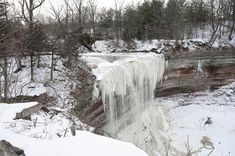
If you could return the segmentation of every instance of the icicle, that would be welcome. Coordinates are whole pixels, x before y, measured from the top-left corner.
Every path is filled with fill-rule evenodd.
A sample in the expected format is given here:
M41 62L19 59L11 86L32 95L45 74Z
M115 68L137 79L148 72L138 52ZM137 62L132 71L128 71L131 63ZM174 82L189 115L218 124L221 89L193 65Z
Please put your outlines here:
M201 73L203 73L202 65L201 60L198 60L197 71Z
M97 83L98 87L101 92L102 96L102 100L104 104L104 108L108 115L109 125L113 131L120 129L125 123L129 119L125 119L126 113L127 112L135 110L133 113L137 113L142 111L145 109L147 102L152 100L154 96L154 91L157 83L161 81L164 72L165 66L165 60L163 55L159 55L152 53L148 54L132 55L122 60L117 60L112 63L108 63L100 64L98 68L95 73L98 79ZM93 92L97 95L97 91Z
M164 121L164 116L161 110L156 109L151 106L154 98L154 92L156 85L162 81L162 79L166 65L164 55L162 54L149 53L149 54L122 55L106 56L109 57L120 58L112 63L106 62L98 64L98 68L94 69L93 72L96 76L97 80L94 92L94 96L99 96L101 95L108 121L108 123L104 129L112 134L116 135L126 141L132 142L152 155L152 153L165 148L164 147L163 143L166 138L161 132L165 130L166 124Z

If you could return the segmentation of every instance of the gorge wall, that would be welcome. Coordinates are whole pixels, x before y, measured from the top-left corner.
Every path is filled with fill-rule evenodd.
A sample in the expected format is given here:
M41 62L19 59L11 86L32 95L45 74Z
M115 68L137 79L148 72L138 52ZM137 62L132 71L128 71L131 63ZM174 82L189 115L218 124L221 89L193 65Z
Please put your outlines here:
M155 92L155 97L165 96L183 93L191 93L196 91L207 90L212 90L216 89L220 86L228 84L235 80L235 49L223 49L221 50L207 50L191 52L177 52L165 55L167 56L164 57L168 58L167 64L162 84L157 86Z

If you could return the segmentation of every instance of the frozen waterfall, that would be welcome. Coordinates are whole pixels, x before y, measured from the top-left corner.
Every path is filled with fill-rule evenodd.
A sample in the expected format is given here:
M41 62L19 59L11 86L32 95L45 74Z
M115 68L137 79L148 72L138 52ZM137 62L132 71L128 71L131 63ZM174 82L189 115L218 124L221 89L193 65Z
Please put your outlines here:
M93 71L96 76L97 80L93 95L97 97L101 96L108 122L104 128L108 132L123 140L131 142L143 149L151 155L157 155L158 152L164 149L163 140L167 138L162 132L166 130L166 126L163 113L161 109L154 108L151 104L154 98L154 91L157 84L161 82L165 68L165 62L164 55L160 54L149 53L147 54L119 54L118 59L110 61L106 55L104 61L98 57L93 57L87 60L88 64L98 63L97 67Z

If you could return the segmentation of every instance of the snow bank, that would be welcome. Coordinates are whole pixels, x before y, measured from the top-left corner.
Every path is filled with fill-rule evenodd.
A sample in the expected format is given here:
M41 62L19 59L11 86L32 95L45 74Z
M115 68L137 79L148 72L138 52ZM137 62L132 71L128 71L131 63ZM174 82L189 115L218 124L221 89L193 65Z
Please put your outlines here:
M40 156L44 155L53 156L67 156L65 155L74 156L78 155L83 156L92 156L96 155L109 156L116 156L125 155L132 156L130 155L137 156L147 156L147 154L130 143L126 143L116 140L96 135L88 132L82 131L77 131L77 135L74 137L69 137L57 139L45 140L41 140L35 139L22 135L13 132L9 130L6 126L7 123L14 122L13 119L15 117L15 113L19 112L28 107L35 105L37 103L24 103L20 104L0 104L0 139L4 139L10 142L15 146L22 148L27 156ZM20 121L24 122L23 120Z

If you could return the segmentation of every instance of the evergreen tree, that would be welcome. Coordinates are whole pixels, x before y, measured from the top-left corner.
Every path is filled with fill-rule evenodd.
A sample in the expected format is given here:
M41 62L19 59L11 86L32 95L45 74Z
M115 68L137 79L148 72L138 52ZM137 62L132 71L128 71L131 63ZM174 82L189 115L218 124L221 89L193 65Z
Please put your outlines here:
M159 39L163 37L164 34L163 29L163 24L164 22L163 17L163 13L164 1L156 0L152 0L151 6L152 16L153 14L152 19L153 17L152 22L152 31L153 29L154 38L155 38Z
M153 24L153 18L154 20L152 12L151 2L147 1L144 1L143 4L139 5L137 9L138 9L138 27L137 38L140 39L144 39L146 40L151 38L153 34L151 28L152 22Z
M186 2L186 0L169 0L167 4L167 6L165 10L165 14L166 24L168 27L168 35L169 39L183 39L184 29L184 21L185 23L184 17Z
M125 12L123 16L123 26L124 32L123 39L128 41L132 39L135 39L137 34L138 28L138 20L137 11L134 6L128 6L125 8Z

